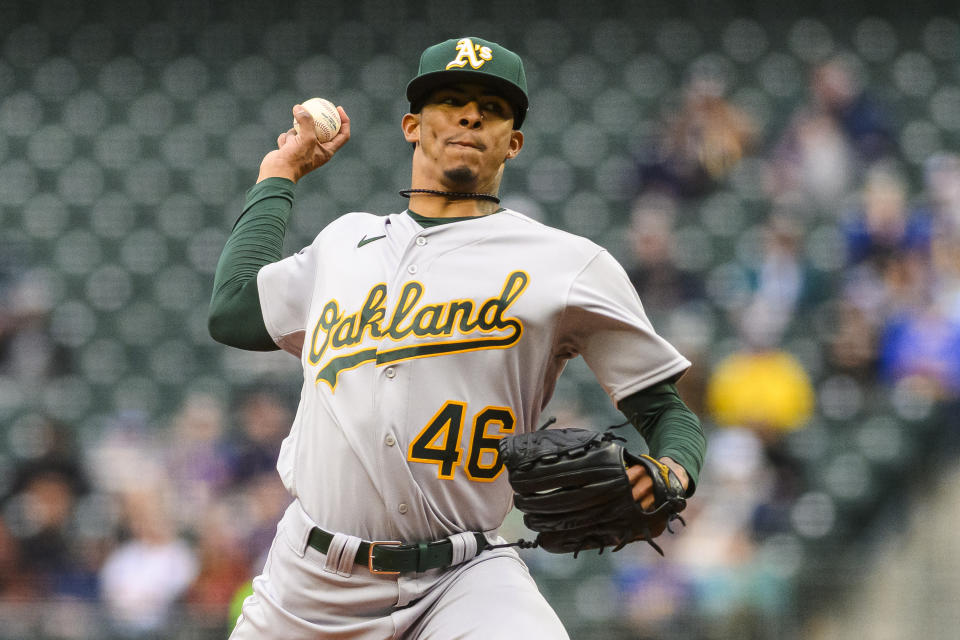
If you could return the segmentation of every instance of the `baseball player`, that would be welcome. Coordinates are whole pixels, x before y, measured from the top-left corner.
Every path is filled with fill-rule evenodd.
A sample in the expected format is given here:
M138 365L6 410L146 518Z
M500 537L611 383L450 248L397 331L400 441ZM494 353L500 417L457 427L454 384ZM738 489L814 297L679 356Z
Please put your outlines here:
M301 133L288 129L262 161L258 182L248 191L245 208L227 241L217 269L209 321L212 336L225 344L252 350L284 349L300 359L304 378L298 410L276 467L293 499L280 522L268 558L231 636L236 639L395 638L564 638L568 636L516 553L496 532L511 508L512 495L497 446L502 438L535 430L567 360L582 355L612 400L643 434L653 454L677 474L689 496L696 484L705 449L701 425L677 395L673 383L691 364L653 330L623 269L606 251L588 240L549 227L499 205L498 192L505 165L521 152L528 97L521 58L499 44L474 37L449 40L424 50L417 75L406 88L411 110L401 120L402 135L413 147L409 209L388 215L351 212L330 223L304 250L281 260L281 248L299 180L331 159L351 136L349 116L338 107L343 126L331 141L318 143L310 116L299 104L292 109ZM639 467L629 469L635 500L652 502L650 477Z

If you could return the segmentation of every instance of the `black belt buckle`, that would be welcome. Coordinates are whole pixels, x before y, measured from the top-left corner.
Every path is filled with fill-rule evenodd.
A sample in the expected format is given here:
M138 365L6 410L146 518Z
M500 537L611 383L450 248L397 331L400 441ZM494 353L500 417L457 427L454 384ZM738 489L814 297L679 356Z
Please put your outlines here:
M398 575L402 572L396 571L388 571L376 569L374 566L374 550L376 546L399 546L403 544L401 541L372 541L369 543L368 556L368 569L372 574L385 575Z

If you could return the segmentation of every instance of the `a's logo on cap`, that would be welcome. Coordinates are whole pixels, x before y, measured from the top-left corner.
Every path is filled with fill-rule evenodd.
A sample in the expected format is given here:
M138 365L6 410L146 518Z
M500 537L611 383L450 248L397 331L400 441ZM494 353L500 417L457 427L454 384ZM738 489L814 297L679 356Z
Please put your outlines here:
M450 69L456 67L464 67L469 63L472 68L479 69L486 62L492 59L492 50L488 47L473 43L470 38L463 38L457 42L456 48L458 53L456 57L446 65L445 69Z

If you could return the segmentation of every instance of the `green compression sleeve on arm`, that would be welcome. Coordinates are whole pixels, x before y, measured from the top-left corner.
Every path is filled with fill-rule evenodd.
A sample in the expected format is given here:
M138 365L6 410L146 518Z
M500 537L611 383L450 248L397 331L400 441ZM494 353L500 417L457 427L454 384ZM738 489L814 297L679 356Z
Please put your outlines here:
M212 337L219 342L242 349L265 351L278 349L265 327L261 310L256 276L261 267L281 259L284 236L294 200L294 183L284 178L268 178L258 183L248 190L244 209L225 244L217 266L208 320L208 328Z
M618 407L637 429L647 442L652 458L671 457L687 471L690 481L686 495L693 495L698 481L706 450L706 442L699 419L685 404L680 397L674 384L667 382L662 382L624 398L618 403Z

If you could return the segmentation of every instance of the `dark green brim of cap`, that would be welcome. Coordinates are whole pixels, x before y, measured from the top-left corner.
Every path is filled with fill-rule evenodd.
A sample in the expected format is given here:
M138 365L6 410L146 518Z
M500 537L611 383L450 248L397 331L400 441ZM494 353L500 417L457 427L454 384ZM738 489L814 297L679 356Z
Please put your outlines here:
M416 77L407 85L406 95L411 104L411 112L417 113L422 109L424 101L431 92L443 86L460 83L476 83L491 86L511 104L514 112L514 118L513 129L519 129L524 121L528 105L528 99L524 91L514 83L491 74L467 70L459 70L453 69L433 72Z

